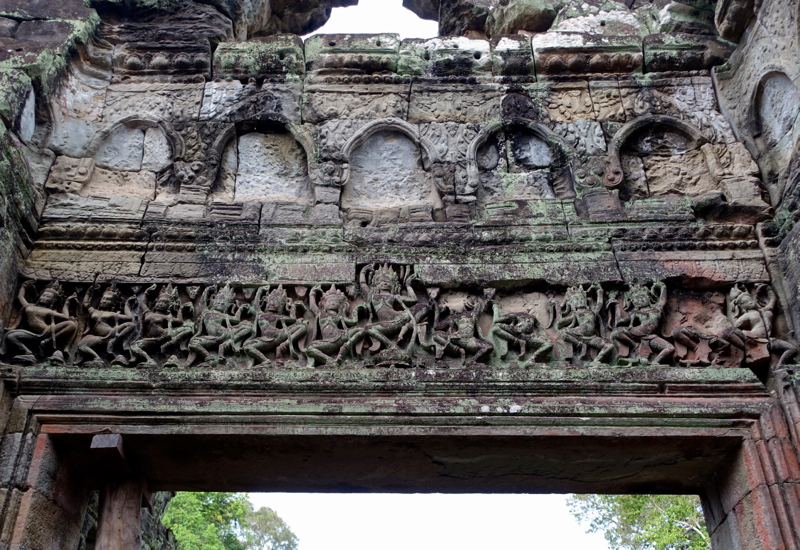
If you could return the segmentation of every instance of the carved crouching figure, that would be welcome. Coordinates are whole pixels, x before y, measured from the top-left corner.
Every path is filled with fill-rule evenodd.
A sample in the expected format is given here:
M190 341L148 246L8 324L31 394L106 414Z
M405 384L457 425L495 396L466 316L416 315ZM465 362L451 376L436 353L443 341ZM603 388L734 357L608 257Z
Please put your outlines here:
M85 332L78 345L78 352L88 359L87 365L106 366L99 352L112 356L116 355L116 347L135 331L136 327L131 310L132 305L136 303L136 297L132 296L124 304L124 311L119 311L122 304L122 298L117 290L114 284L102 294L97 309L90 306L96 286L91 288L87 293L84 299L84 306L89 311L88 322ZM128 360L120 354L113 359L112 364L119 365L128 365Z
M480 330L478 324L479 317L486 307L486 302L469 297L464 303L464 310L450 315L447 319L434 326L433 340L436 348L436 359L440 359L444 353L455 353L459 355L463 367L469 367L478 362L484 361L493 351L493 344L480 338ZM474 355L467 361L467 353Z
M505 359L508 352L509 344L515 344L519 346L519 357L521 360L528 350L533 351L532 357L523 365L527 368L534 366L537 362L548 357L553 349L553 344L542 329L536 317L529 313L503 314L500 305L493 302L493 322L489 332L489 337L494 343L495 350L497 350L501 360Z
M191 303L181 307L177 292L170 284L159 293L151 310L147 303L148 297L154 295L157 289L157 285L153 285L146 290L141 302L141 330L140 337L129 346L132 357L140 361L139 366L149 368L158 366L150 355L158 352L165 354L190 338L194 332L194 324L192 320ZM171 367L179 366L178 359L173 355L167 361L164 366Z
M270 292L268 287L262 287L257 291L255 302L258 311L254 327L257 333L246 341L243 346L244 353L253 358L257 364L267 364L271 362L264 354L274 350L276 355L276 361L280 361L288 352L295 359L300 357L294 346L308 334L308 326L303 320L297 317L297 304L288 299L287 294L282 285Z
M237 308L232 289L227 284L221 289L215 286L206 288L201 299L201 307L206 308L208 303L209 296L213 293L210 308L202 311L198 319L196 334L190 340L188 346L189 351L195 354L202 362L207 363L216 352L218 362L223 362L226 355L229 351L238 352L241 344L252 332L252 326L248 323L243 323L242 317L249 309L249 305ZM236 309L235 315L231 312Z
M52 350L51 362L65 363L64 353L78 329L77 320L69 315L69 305L77 302L77 296L73 294L65 301L61 311L56 310L63 297L60 284L56 281L49 284L38 297L34 305L26 300L27 291L34 286L33 281L26 281L20 289L18 296L22 309L22 328L11 329L4 335L0 324L0 353L9 344L22 353L14 357L14 361L24 364L34 364L37 359L32 347L41 350Z
M667 300L667 292L666 285L661 281L654 283L651 290L644 286L635 284L630 287L622 306L615 299L608 304L617 307L615 328L610 335L611 341L620 346L625 346L637 354L640 362L664 363L671 358L675 351L675 347L658 334ZM658 355L650 362L643 347L645 344ZM620 363L628 363L634 360L629 358L621 358Z

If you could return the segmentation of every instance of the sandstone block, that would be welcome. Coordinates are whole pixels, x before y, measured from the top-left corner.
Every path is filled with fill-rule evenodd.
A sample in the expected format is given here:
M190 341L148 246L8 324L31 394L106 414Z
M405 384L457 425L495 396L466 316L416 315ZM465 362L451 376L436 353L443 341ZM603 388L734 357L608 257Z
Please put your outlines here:
M615 36L607 35L598 35L569 31L538 34L532 38L532 47L534 52L537 74L550 75L585 73L621 73L640 72L642 68L642 42L638 36L622 35Z
M494 35L490 41L490 45L493 65L492 69L494 76L521 75L534 75L534 63L533 54L529 37L520 35Z
M695 35L683 33L662 33L650 35L644 38L644 59L645 71L652 72L702 70L724 63L733 51L735 45L731 43L712 36Z
M393 34L357 34L349 35L315 35L305 41L305 53L306 67L308 71L329 70L354 70L369 74L382 71L397 72L398 57L400 44L399 35Z
M42 218L42 223L46 225L67 225L77 223L118 223L124 225L136 225L140 224L147 208L147 201L140 198L130 197L126 198L120 197L112 198L95 196L83 197L73 194L52 194L48 199Z
M214 52L214 68L215 76L239 78L260 78L272 75L302 75L305 70L304 48L302 40L297 35L277 35L266 37L260 37L244 43L223 43Z
M95 12L84 4L83 0L65 0L55 3L49 0L5 0L0 8L0 16L12 17L18 19L43 20L47 19L76 20L87 20Z
M458 36L443 36L432 39L406 39L401 42L399 54L398 73L406 75L423 75L431 77L468 76L490 76L493 64L490 45L488 40Z

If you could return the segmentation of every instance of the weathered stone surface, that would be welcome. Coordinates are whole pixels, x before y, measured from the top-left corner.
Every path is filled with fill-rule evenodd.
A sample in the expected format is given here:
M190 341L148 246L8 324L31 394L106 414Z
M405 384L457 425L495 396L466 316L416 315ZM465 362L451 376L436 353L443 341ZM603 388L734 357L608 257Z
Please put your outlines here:
M647 15L630 9L625 3L617 1L587 0L583 1L571 0L559 13L553 25L553 30L564 32L574 32L592 35L602 35L614 37L642 37L649 34Z
M52 192L61 193L69 192L77 194L88 184L94 172L95 167L95 163L93 159L79 159L62 156L56 158L55 164L52 168L46 185Z
M797 122L797 118L800 113L800 93L794 83L784 74L778 73L770 76L761 84L755 107L757 117L756 122L765 146L769 148L775 148L792 129Z
M413 87L410 99L408 120L415 123L438 122L476 123L499 117L502 97L502 89L498 86L491 85L471 86L471 91L467 92L463 87L449 84L422 84Z
M301 39L294 35L275 35L277 36L262 37L243 43L223 43L214 51L214 74L218 77L249 78L259 78L270 75L302 75L305 70L304 47Z
M233 31L231 20L212 6L191 2L162 3L161 9L142 9L140 17L133 21L118 17L113 11L106 19L108 24L101 26L99 39L114 46L112 57L112 69L117 80L130 79L141 81L151 81L166 77L172 77L183 80L196 81L211 77L211 60L212 44L233 40Z
M7 38L13 38L15 34L19 24L17 21L3 17L0 17L0 37Z
M204 84L143 84L115 84L109 87L106 96L106 105L104 113L105 120L119 120L130 118L182 121L197 119L199 114L203 96Z
M255 117L272 118L283 121L301 123L301 105L302 97L300 85L265 81L260 88L251 80L246 86L238 80L226 79L207 83L205 87L202 107L200 113L200 121L238 122Z
M534 67L533 56L529 38L525 36L515 35L506 36L502 35L494 35L490 42L492 58L492 71L495 76L504 75L530 75L534 73Z
M111 171L97 167L90 182L80 193L85 196L94 195L117 197L139 197L145 199L153 199L156 191L156 173L144 170L136 172L130 171Z
M307 170L304 152L290 134L261 134L254 132L240 136L238 143L238 154L235 201L260 200L265 201L290 200L298 202L310 202L313 196Z
M141 169L144 150L145 131L143 129L124 126L119 126L114 132L107 137L100 146L95 156L97 166L111 170L128 171L137 171Z
M698 9L697 7L686 4L682 2L675 1L668 4L658 12L658 32L675 32L708 35L716 34L716 30L714 24L714 12L710 10Z
M522 32L535 33L547 31L551 26L561 8L567 4L567 0L523 0L516 2L498 2L487 18L486 25L486 33L493 37L499 34L518 34Z
M383 131L374 134L363 143L350 157L350 178L344 188L342 196L342 204L344 209L359 208L375 209L423 204L436 205L438 198L429 174L422 171L422 161L417 145L406 136L397 132ZM388 174L384 168L389 165L393 166L392 172Z
M318 124L331 119L370 120L386 118L395 118L404 119L408 112L408 96L410 88L410 82L399 84L385 84L377 86L354 85L344 87L321 85L312 85L307 87L303 97L303 121Z
M143 154L141 162L141 169L158 173L166 169L171 165L172 158L172 153L170 145L163 131L159 128L148 128L145 132L143 143Z
M394 35L298 37L278 33L306 31L327 19L334 2L140 0L95 2L102 24L89 40L98 19L70 1L0 26L3 132L0 147L0 353L10 430L57 434L59 453L32 455L10 437L0 445L0 495L12 545L48 548L72 544L81 527L59 511L85 508L87 488L105 485L86 447L87 437L107 429L133 434L137 472L162 487L219 490L285 489L446 490L703 493L712 539L749 548L797 546L795 518L797 391L787 373L796 359L799 164L796 90L800 80L796 5L772 0L761 1L747 31L732 17L751 8L718 1L719 39L710 25L709 1L406 0L406 4L457 36L401 41ZM8 460L32 486L11 488ZM80 471L79 481L55 491L60 474ZM369 462L376 455L392 457L390 467ZM382 443L400 434L405 446ZM723 41L741 31L738 47ZM391 472L364 480L363 471ZM44 9L38 0L18 9Z
M431 77L464 76L473 76L490 75L493 63L488 40L463 37L459 36L445 36L428 40L418 39L407 39L402 41L399 52L398 73L406 75L423 75Z
M15 123L19 124L20 120L29 98L33 97L35 103L35 97L31 95L32 87L30 78L21 70L8 70L4 71L0 71L0 90L2 90L2 100L0 100L0 116L8 127L14 127Z
M399 35L393 34L385 34L369 35L365 34L355 35L340 34L342 35L314 35L305 41L305 54L306 68L310 71L325 71L348 70L357 73L363 72L369 74L386 71L391 72L397 72L398 55L400 44Z
M57 47L65 43L76 28L74 23L67 21L22 21L16 31L14 39L24 42L36 45L36 46Z
M99 196L82 197L74 194L54 194L49 197L42 218L42 222L47 225L61 225L68 226L75 223L86 224L120 223L137 227L142 221L147 205L147 201L133 197L124 198L120 197L111 198Z
M714 21L721 37L727 40L738 42L748 25L753 15L754 4L753 0L721 0L717 2Z
M87 7L82 0L66 0L56 3L45 0L6 0L0 8L0 16L11 17L18 20L57 19L68 20L85 20L92 16L93 10Z
M576 72L583 73L624 73L642 71L641 39L635 36L608 36L587 34L576 32L554 32L537 34L531 41L536 61L537 74L558 75Z
M650 35L644 38L645 71L656 72L678 70L682 71L705 69L724 63L733 51L733 44L713 37L688 34L684 33L664 33Z

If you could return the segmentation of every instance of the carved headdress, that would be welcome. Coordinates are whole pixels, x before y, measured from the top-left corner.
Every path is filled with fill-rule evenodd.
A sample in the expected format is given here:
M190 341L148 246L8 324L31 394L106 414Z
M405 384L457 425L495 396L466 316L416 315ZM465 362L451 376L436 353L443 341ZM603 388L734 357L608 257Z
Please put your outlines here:
M227 311L234 303L235 299L233 289L231 288L229 283L226 283L224 287L217 289L213 297L212 303L216 305L217 304L221 304L224 306L224 310Z
M647 304L651 304L651 290L646 286L635 282L630 285L628 290L625 295L625 307L627 308L635 305L639 302Z
M170 282L166 287L162 287L159 293L156 301L163 300L161 299L167 300L170 310L180 305L180 301L177 289Z
M42 292L42 294L48 291L52 292L59 298L63 298L63 290L58 280L54 280L48 284Z
M399 279L397 273L387 264L382 264L373 274L370 282L370 286L374 292L374 287L378 285L382 282L387 282L392 286L390 291L393 295L399 292Z
M742 284L736 284L731 288L729 296L731 305L733 310L733 314L737 317L746 311L758 308L757 302Z
M117 287L117 283L113 282L103 293L103 296L110 296L112 300L114 307L118 307L122 303L123 299L122 296Z
M565 296L564 303L571 306L576 303L577 303L584 307L588 307L588 294L581 284L576 286L569 287L566 292Z
M332 305L340 315L346 315L349 304L346 295L332 284L330 288L323 295L320 301L323 309L331 309Z
M283 311L286 306L288 299L287 293L281 283L277 288L271 291L267 298L267 305L273 304L277 304L277 311Z

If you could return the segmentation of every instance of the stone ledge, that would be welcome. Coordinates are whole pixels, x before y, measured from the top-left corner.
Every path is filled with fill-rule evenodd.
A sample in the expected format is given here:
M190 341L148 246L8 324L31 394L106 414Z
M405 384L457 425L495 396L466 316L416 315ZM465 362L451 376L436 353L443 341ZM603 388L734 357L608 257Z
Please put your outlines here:
M682 368L666 367L570 368L500 369L356 369L254 368L242 370L172 369L87 369L70 367L24 368L4 365L0 368L7 383L16 383L18 392L31 393L113 392L118 393L149 391L178 391L189 395L222 389L262 393L286 391L321 392L394 392L410 394L483 393L495 394L499 393L523 396L541 395L605 396L634 395L643 397L662 396L671 399L682 396L699 397L706 395L740 397L768 397L768 391L749 369Z

